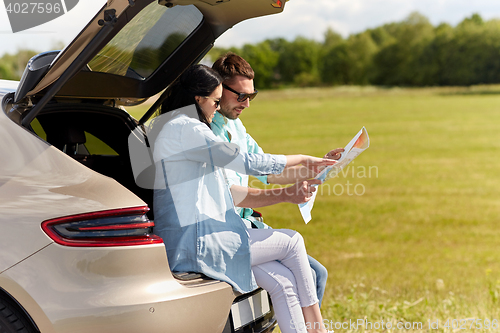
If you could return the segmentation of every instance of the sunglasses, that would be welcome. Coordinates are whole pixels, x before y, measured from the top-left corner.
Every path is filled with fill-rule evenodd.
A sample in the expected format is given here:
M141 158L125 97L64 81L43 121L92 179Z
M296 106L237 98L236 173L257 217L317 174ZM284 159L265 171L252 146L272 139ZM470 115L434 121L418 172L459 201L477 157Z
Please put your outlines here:
M211 97L207 96L200 96L207 99L211 99L215 101L215 107L218 108L219 108L221 102L220 98Z
M249 93L241 93L236 91L228 86L224 84L222 84L223 87L228 90L238 95L237 100L239 102L243 102L247 99L249 99L249 101L252 101L256 96L258 92L256 89L253 93L247 94Z

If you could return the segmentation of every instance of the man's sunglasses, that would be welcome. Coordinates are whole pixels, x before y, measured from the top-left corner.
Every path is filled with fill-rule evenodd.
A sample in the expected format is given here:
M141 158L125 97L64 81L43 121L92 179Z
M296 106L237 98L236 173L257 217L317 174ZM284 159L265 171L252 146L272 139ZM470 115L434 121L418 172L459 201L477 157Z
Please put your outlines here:
M244 102L248 97L249 101L251 101L255 98L258 92L256 89L253 93L247 94L249 93L241 93L236 91L228 86L224 84L222 84L223 87L228 90L238 95L237 100L239 102Z

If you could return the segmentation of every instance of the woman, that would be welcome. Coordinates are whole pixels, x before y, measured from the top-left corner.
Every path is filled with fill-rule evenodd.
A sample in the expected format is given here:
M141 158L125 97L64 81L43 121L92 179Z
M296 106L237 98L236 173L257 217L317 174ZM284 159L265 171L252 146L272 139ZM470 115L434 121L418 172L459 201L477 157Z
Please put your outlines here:
M280 174L285 167L301 164L317 167L336 163L331 160L299 155L242 154L236 145L218 141L210 129L212 119L219 107L222 92L221 77L211 68L201 65L196 65L189 68L172 88L170 96L162 105L160 118L155 122L160 129L155 141L154 156L157 167L155 194L155 233L164 239L170 266L173 271L193 271L200 272L210 277L229 282L237 291L245 293L254 290L259 285L270 293L281 332L327 332L323 326L314 284L302 237L296 231L272 229L247 229L234 208L233 199L226 182L224 168L251 175ZM304 192L304 201L308 200L315 189L307 183L296 185L295 190Z

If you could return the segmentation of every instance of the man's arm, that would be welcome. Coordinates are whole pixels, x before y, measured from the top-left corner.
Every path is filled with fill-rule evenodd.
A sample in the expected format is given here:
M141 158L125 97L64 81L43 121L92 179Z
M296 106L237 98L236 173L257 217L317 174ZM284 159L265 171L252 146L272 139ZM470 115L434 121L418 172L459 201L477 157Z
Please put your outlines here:
M267 206L279 203L286 202L297 204L303 203L309 201L312 196L312 193L316 191L316 187L311 185L322 183L320 182L322 181L315 179L300 182L288 187L269 189L260 189L252 188L236 185L232 185L230 189L233 197L234 204L239 207L251 208L255 208Z

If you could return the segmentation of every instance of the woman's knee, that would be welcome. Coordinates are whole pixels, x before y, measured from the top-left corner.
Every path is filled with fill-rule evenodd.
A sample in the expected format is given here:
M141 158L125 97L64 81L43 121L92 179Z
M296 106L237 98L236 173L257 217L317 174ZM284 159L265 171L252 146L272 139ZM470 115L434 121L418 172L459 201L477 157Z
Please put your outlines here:
M303 246L304 244L304 240L302 235L298 232L294 230L288 229L276 229L275 232L278 232L284 235L292 246Z
M303 236L298 232L293 230L288 230L290 231L289 236L290 234L290 245L294 248L298 250L305 250L305 244Z
M272 296L279 297L287 297L297 294L295 277L291 271L286 267L278 262L274 261L255 266L251 266L258 285L269 292Z

